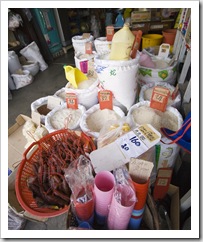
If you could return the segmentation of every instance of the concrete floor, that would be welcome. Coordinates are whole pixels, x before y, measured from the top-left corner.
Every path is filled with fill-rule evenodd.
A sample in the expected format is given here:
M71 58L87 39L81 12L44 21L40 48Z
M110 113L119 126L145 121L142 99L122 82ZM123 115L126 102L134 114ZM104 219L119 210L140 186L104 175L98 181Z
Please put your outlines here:
M31 103L39 98L54 94L58 90L65 86L67 83L63 66L68 65L75 66L74 56L74 52L73 48L69 50L68 49L67 53L55 59L53 63L49 65L49 67L44 71L39 71L35 77L32 83L19 89L11 91L12 99L8 101L8 128L12 126L15 122L16 117L20 114L23 114L31 117Z

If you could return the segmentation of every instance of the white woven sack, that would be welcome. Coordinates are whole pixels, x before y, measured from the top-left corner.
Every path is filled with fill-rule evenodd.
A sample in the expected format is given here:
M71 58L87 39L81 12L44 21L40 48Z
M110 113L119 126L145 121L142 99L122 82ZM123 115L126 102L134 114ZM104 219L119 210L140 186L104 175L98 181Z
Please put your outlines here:
M156 86L166 87L167 88L172 92L176 89L175 88L174 86L169 84L170 83L161 82L157 82L155 83L150 83L146 84L143 86L141 88L139 95L139 102L146 101L150 101L150 99L146 99L145 96L145 91L147 91L147 90ZM171 105L170 104L169 102L167 106L172 106L173 107L178 109L178 110L180 109L181 101L181 95L179 91L178 94L175 99L171 101Z
M23 70L27 70L30 71L31 75L34 76L39 72L39 63L36 61L27 61L27 63L23 65L22 66Z
M58 111L65 109L68 109L66 103L63 103L62 105L55 108L50 112L46 115L45 120L45 125L46 129L50 132L48 133L53 132L58 130L54 127L53 128L52 122L52 118L54 114ZM81 116L76 118L75 117L75 121L72 126L68 126L68 129L75 130L79 130L80 128L80 121L83 114L85 113L86 109L85 107L79 104L78 107L78 108L81 112ZM65 120L61 121L64 123L64 129L65 127Z
M12 77L16 87L16 89L18 89L28 85L32 83L34 78L30 73L29 71L25 70L21 72L23 73L21 74L12 74L11 77Z
M162 140L167 144L165 144L160 141L155 147L154 158L155 164L154 164L156 168L157 169L161 167L173 167L177 158L180 149L178 145L176 143L172 144L168 144L172 141L169 139L162 135L161 141ZM177 117L178 123L177 122L178 129L182 126L183 120L182 116L178 110L175 108L170 106L166 108L166 111L168 111L172 113ZM127 115L132 115L132 112L136 109L142 106L146 106L150 107L150 102L148 101L143 101L137 103L131 107ZM151 124L150 121L149 119L149 123Z
M97 139L99 136L99 132L95 132L89 129L88 125L87 124L87 118L96 111L100 109L100 104L97 104L93 106L86 111L83 115L80 122L80 126L81 130L89 136L90 136ZM125 116L125 114L119 107L113 106L113 109L121 118ZM102 121L104 123L109 120L107 119L105 120L99 120Z
M27 60L33 61L37 61L39 64L41 72L42 71L43 71L48 68L48 66L44 60L36 43L34 41L20 51L20 54L24 56Z
M94 38L91 34L89 38L85 38L85 39L81 36L83 35L75 35L77 36L73 36L72 39L72 43L75 53L79 53L78 52L85 54L85 45L87 42L91 42L92 44L93 49L92 47L93 51L94 49Z
M45 105L49 104L48 103L48 100L49 96L45 96L47 97L42 97L38 99L31 103L31 111L33 111L39 113L37 109L42 106ZM41 123L44 124L45 124L45 119L46 115L42 114L40 114ZM60 99L60 104L61 106L64 102L61 98L57 97Z
M177 62L174 62L172 66L169 66L162 69L152 68L142 67L144 66L139 65L138 70L138 83L142 86L149 83L163 82L168 83L175 86L177 74ZM167 64L172 59L169 59L169 58L165 60ZM152 61L153 60L157 59L157 57L152 57Z
M96 51L99 55L104 54L109 54L111 50L111 46L112 42L111 41L107 41L107 38L105 37L100 37L96 39L95 38L94 43Z
M17 69L18 70L21 70L22 68L21 64L20 63L19 59L16 53L14 52L16 51L8 51L8 69L11 75L12 74L16 74Z
M97 78L92 85L88 88L84 89L76 89L72 88L72 86L69 81L65 87L66 94L67 93L75 93L77 97L78 103L84 106L85 106L86 109L88 109L94 105L98 103L98 87L99 81Z

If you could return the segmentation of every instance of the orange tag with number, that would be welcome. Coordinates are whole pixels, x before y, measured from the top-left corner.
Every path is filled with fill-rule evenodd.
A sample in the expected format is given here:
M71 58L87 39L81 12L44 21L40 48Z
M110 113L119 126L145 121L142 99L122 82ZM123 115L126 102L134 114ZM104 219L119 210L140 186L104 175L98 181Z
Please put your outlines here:
M107 26L106 29L106 35L107 41L112 41L114 34L114 27L112 26Z
M92 54L92 43L90 42L86 42L85 45L85 53L88 54Z
M168 98L170 94L170 90L166 88L162 87L161 87L155 86L157 87L154 87L150 102L150 107L158 110L164 112L166 109L168 101Z
M113 95L111 91L109 90L102 90L98 92L98 97L101 111L103 109L108 109L112 110L113 108Z
M66 93L66 98L67 108L76 109L78 109L78 104L77 97L75 93Z

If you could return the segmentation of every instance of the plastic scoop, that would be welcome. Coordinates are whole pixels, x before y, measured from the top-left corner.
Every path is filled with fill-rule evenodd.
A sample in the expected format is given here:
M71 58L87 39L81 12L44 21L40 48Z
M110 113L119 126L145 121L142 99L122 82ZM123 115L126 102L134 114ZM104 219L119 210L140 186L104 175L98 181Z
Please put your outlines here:
M65 74L67 80L76 88L78 88L78 84L82 82L83 81L88 80L87 76L77 68L75 68L71 66L64 66Z

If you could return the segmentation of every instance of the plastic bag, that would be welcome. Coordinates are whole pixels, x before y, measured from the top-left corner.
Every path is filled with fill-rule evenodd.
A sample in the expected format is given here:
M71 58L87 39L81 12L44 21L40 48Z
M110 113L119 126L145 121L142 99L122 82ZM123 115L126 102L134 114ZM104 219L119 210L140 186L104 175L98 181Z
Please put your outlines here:
M110 120L105 123L103 127L100 131L99 136L97 140L97 147L100 148L115 141L118 138L128 132L134 129L136 125L135 124L132 119L132 117L130 114L129 116L125 116L119 120Z
M13 31L21 25L22 25L23 22L21 16L18 14L14 14L14 13L10 11L8 17L8 28L12 31Z
M27 220L19 216L13 212L11 208L8 207L8 229L11 230L20 230L24 229L25 225Z
M34 76L39 72L39 63L36 61L28 61L23 65L22 66L23 70L26 70L30 71L31 75Z

